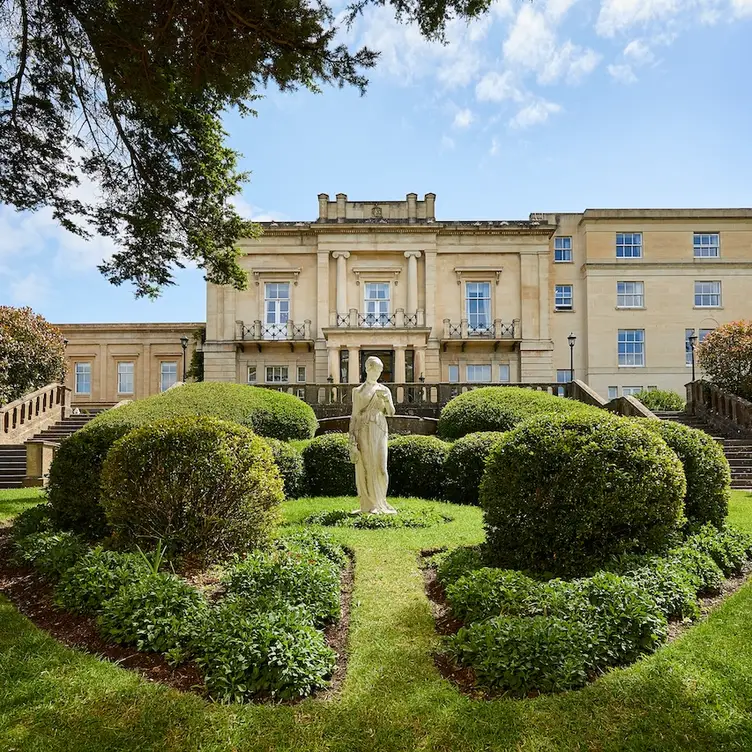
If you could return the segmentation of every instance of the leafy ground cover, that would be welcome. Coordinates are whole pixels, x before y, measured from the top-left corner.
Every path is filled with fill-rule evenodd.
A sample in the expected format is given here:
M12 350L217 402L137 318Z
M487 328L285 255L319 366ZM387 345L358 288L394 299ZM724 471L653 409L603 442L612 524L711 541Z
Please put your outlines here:
M752 600L752 587L746 586L672 644L627 669L615 670L582 690L529 700L478 701L465 696L439 675L431 654L440 647L417 562L420 550L477 543L483 538L481 511L476 507L440 505L454 521L424 529L363 530L329 527L332 535L355 551L356 561L347 675L341 690L294 705L219 705L148 682L136 674L62 646L36 628L4 599L0 599L0 749L34 751L200 750L204 752L263 750L351 751L356 750L564 750L740 750L752 748L752 652L748 650ZM318 510L353 509L353 498L290 501L284 505L285 518L293 526ZM752 532L752 494L733 493L729 521ZM402 508L421 507L425 502L400 500ZM10 503L1 493L0 510Z

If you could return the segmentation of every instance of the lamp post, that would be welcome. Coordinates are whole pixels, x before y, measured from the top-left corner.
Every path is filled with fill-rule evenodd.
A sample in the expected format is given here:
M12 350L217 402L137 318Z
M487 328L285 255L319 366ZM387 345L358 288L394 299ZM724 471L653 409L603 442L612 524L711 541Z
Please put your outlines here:
M574 382L573 351L576 339L576 337L572 332L567 338L570 350L570 382Z
M688 339L691 353L691 364L692 382L696 381L695 380L695 350L698 338L696 334L693 333Z
M188 337L184 335L180 339L181 344L183 353L183 365L182 374L183 378L182 379L185 383L186 375L186 352L188 344Z

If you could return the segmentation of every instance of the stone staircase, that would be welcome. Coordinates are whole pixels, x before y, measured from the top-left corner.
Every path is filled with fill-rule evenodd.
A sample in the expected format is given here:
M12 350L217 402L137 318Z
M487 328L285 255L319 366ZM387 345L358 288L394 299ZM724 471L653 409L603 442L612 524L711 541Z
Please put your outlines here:
M670 420L706 432L721 444L730 466L732 475L731 488L752 491L752 438L729 438L721 435L721 432L712 427L701 417L680 411L654 411L655 416L663 420Z
M0 445L0 489L20 488L26 472L26 449L25 444ZM33 440L42 440L58 443L85 425L102 410L96 409L87 411L79 415L71 415L33 436Z

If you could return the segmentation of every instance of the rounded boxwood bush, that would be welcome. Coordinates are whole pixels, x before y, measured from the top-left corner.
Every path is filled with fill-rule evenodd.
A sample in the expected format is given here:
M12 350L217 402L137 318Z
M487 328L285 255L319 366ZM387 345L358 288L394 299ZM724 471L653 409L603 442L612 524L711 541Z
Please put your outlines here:
M679 411L684 410L685 402L683 398L677 393L672 391L654 389L656 390L644 390L635 395L640 402L651 411Z
M479 494L484 511L489 557L499 567L578 575L587 572L620 554L654 551L667 547L684 522L682 501L687 489L683 469L675 453L654 432L633 421L605 415L584 414L535 418L513 429L492 448Z
M222 559L233 553L267 545L276 521L277 507L283 498L281 479L269 446L249 429L229 422L207 417L179 417L135 429L116 443L109 452L102 471L102 504L116 540L127 547L150 545L160 538L170 556L189 555L201 561Z
M305 468L306 485L308 494L312 496L351 496L356 494L355 469L350 460L348 445L348 434L340 433L331 433L314 438L303 450L303 460Z
M388 443L388 452L389 496L414 496L427 499L442 499L445 484L443 469L449 445L435 437L410 435L398 437Z
M282 477L285 496L289 499L295 499L305 495L305 472L302 454L290 443L267 437L266 442L270 447L276 464Z
M576 401L551 395L546 392L518 387L483 387L466 392L455 397L442 409L438 425L438 432L441 437L447 439L458 439L470 433L489 431L506 431L532 416L544 414L568 414L574 412L592 411L596 409Z
M458 440L450 446L444 466L445 484L445 498L452 503L475 505L479 505L479 487L485 468L485 463L493 445L505 435L501 432L486 431L469 434Z
M62 442L50 469L49 496L57 525L94 538L104 537L108 531L99 501L102 465L109 449L117 440L133 429L160 420L182 416L208 416L234 422L252 429L260 435L285 441L312 437L318 424L311 407L295 396L259 387L227 383L202 382L183 385L144 399L137 400L100 414L84 427Z
M670 421L651 420L640 420L641 425L646 426L659 435L677 455L683 466L687 484L687 489L684 502L685 515L694 528L709 523L721 529L727 516L730 493L731 474L729 465L720 444L703 431L695 429Z

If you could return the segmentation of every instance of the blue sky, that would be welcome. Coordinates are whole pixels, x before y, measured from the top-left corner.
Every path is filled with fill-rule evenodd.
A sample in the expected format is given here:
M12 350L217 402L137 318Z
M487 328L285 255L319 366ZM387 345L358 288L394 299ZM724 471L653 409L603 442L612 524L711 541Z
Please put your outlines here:
M253 174L237 204L248 217L315 220L318 193L346 192L351 199L401 199L410 191L437 193L437 219L521 218L538 211L576 211L598 207L711 207L752 205L752 103L749 80L752 62L752 0L533 0L497 0L487 17L470 25L451 23L446 46L426 43L414 28L398 25L387 9L372 9L343 37L352 45L367 44L383 53L364 98L352 90L326 89L323 94L270 92L257 104L258 118L226 117L231 144L243 154L242 167ZM24 215L0 206L0 301L13 305L30 305L53 322L202 321L205 315L205 284L198 270L185 270L157 302L135 299L131 287L114 288L101 277L95 267L112 249L104 240L82 241L57 227L47 211Z

